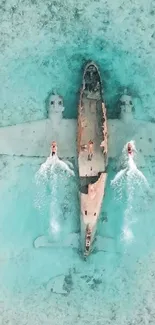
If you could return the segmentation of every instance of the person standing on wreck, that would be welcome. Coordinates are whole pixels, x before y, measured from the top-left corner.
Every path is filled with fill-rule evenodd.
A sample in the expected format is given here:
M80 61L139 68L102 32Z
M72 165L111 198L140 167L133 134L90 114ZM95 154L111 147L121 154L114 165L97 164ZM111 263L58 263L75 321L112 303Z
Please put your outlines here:
M92 140L91 139L88 143L88 160L92 160L93 154L93 145L94 145Z

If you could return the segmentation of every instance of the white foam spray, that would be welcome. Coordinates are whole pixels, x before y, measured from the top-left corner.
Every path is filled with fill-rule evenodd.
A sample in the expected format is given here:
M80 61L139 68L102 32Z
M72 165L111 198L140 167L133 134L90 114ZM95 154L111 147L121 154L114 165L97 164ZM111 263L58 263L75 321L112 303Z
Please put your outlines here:
M124 218L124 222L122 234L122 239L124 239L129 242L133 240L134 237L132 232L131 225L136 222L135 214L134 211L133 207L136 196L138 196L139 192L144 192L149 189L149 185L147 181L147 180L143 174L137 167L135 161L137 151L135 145L134 141L130 141L131 147L132 145L133 155L129 155L127 150L128 142L124 147L122 152L123 154L123 161L122 161L125 168L119 171L111 182L111 184L115 191L118 199L122 199L123 195L123 191L124 187L126 189L127 203L127 207L125 211Z
M57 186L57 183L63 181L64 176L64 174L66 178L74 176L73 165L69 162L65 162L59 159L58 156L53 156L53 157L50 155L37 172L35 176L35 180L37 187L37 194L35 200L35 207L40 210L41 213L43 214L46 206L49 204L48 200L51 200L50 204L51 206L50 210L57 211L58 211L58 208L56 208L57 202L56 204L57 197L58 195L56 190ZM51 226L54 232L54 228L57 231L59 227L57 224L56 220L51 217ZM52 204L54 204L53 208L52 209Z
M59 236L61 230L60 223L60 215L61 215L58 192L58 177L57 173L55 173L52 175L52 179L49 180L50 184L51 193L50 194L50 212L49 210L50 217L50 227L49 231L52 236L53 239L57 240Z

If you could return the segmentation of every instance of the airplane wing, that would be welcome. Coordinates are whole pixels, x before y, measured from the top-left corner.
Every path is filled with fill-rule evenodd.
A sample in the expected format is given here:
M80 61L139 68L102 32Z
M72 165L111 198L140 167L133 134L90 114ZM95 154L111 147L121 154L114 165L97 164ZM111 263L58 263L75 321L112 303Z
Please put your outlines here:
M134 119L127 124L120 120L114 120L108 120L108 137L109 157L112 158L117 158L121 156L121 153L124 146L128 141L134 140L135 142L138 153L138 165L143 166L145 166L145 157L151 156L155 156L155 141L154 143L155 135L155 124L147 121L134 120Z
M33 156L37 157L48 156L50 152L50 145L53 140L56 140L58 147L58 154L62 158L70 158L76 156L76 120L62 119L58 123L54 123L54 119L47 119L23 124L0 128L0 153L6 155L15 155L19 156L23 155L28 157Z

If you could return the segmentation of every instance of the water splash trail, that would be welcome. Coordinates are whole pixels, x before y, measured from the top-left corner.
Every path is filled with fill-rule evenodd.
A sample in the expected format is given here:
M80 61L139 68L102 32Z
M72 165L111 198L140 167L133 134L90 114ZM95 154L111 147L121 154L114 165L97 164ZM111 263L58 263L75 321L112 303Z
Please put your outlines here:
M116 193L117 199L122 199L123 195L123 191L125 187L127 199L127 207L125 211L124 218L124 223L123 228L122 239L129 241L133 240L133 234L131 229L131 225L136 222L134 210L134 202L136 199L137 195L138 195L143 192L145 197L146 189L148 192L149 188L149 185L146 178L145 177L142 172L138 169L134 160L136 155L135 155L137 151L135 145L133 141L129 141L132 147L132 154L128 154L127 148L128 144L128 142L123 149L123 163L125 168L119 171L111 182L111 184L114 189Z
M71 195L76 188L77 191L77 183L73 182L73 176L71 180L70 177L75 175L73 169L73 165L70 163L66 163L62 161L57 157L48 157L46 161L40 168L36 174L36 182L39 189L42 184L49 188L47 192L42 192L43 189L41 188L41 196L43 203L41 202L43 209L43 221L46 214L44 209L47 209L48 221L48 235L44 235L37 237L34 241L34 245L36 248L43 247L52 247L61 246L63 242L67 247L72 245L65 242L66 238L68 240L68 233L70 233L69 239L72 235L72 228L73 224L70 217L74 212L73 206L70 214L68 209L70 205L71 208ZM73 201L73 205L75 208L75 204ZM75 219L72 218L75 224ZM37 193L37 195L40 200L40 195L39 197ZM66 210L67 212L67 219L66 216ZM69 230L71 226L71 232ZM73 240L75 238L70 238Z
M57 183L62 181L64 177L64 175L68 177L71 177L75 175L73 170L73 166L69 161L69 163L61 161L57 156L51 157L53 156L49 156L46 161L42 164L40 168L37 172L35 176L35 181L37 188L37 194L35 200L35 204L36 208L40 210L41 213L44 213L45 206L46 206L50 203L51 205L57 202L55 202L57 195ZM52 202L46 202L51 200L52 197ZM55 209L51 207L51 211L53 209ZM55 227L57 227L56 224Z
M58 176L55 172L52 176L52 182L50 200L50 232L53 238L56 239L57 239L60 233L60 215L61 211L60 210L60 206L58 201L59 196L58 195L58 188L57 184L58 180ZM51 180L50 181L51 183Z
M44 180L47 181L48 177L51 176L52 176L52 174L55 170L56 168L60 168L61 172L66 171L68 174L68 176L74 176L73 165L69 162L66 163L59 159L58 156L53 156L55 157L49 156L45 162L43 163L38 171L35 176L36 183L43 182Z

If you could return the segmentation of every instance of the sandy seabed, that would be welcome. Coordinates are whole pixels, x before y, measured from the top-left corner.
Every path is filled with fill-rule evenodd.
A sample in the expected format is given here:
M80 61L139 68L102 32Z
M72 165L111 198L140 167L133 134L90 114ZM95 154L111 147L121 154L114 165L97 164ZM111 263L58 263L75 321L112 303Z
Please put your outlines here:
M91 323L95 325L155 324L155 315L154 298L155 293L154 276L155 272L154 257L155 242L154 237L154 196L145 197L137 190L133 205L136 222L133 226L134 239L132 243L122 241L121 236L126 203L125 196L120 203L115 201L113 192L109 184L116 172L114 161L110 162L108 184L99 227L99 233L106 237L111 236L112 240L105 239L105 252L99 252L91 256L87 263L82 260L77 250L59 248L59 249L35 250L32 243L36 237L49 232L51 198L49 189L41 188L39 194L34 181L34 176L44 159L6 156L2 155L0 159L0 265L0 290L1 294L0 309L0 324L27 325L84 324ZM1 20L0 25L0 64L1 68L0 81L1 88L0 105L0 123L2 127L25 122L40 120L47 117L47 99L50 92L55 89L64 99L66 117L76 117L78 94L81 81L82 66L90 57L100 65L109 117L117 117L119 113L118 100L124 88L128 88L129 93L133 96L135 107L135 118L154 122L155 115L154 104L154 81L155 13L155 1L90 1L43 1L34 0L21 2L3 1L0 7ZM68 179L64 174L63 182L58 182L54 196L55 204L52 212L56 216L60 212L60 227L66 235L71 231L79 232L79 203L76 177ZM145 157L146 164L143 171L153 189L155 170L155 156ZM42 204L41 212L34 207L37 194ZM109 218L106 224L102 221L105 215Z

